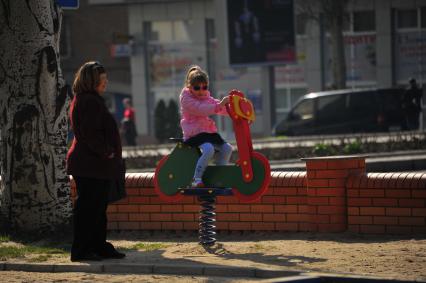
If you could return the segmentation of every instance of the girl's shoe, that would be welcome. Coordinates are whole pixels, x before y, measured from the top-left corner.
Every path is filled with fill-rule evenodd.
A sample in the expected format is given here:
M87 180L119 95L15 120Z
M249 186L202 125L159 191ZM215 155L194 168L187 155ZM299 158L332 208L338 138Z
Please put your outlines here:
M192 184L191 182L191 187L196 188L200 188L204 187L204 184L201 179L193 179Z

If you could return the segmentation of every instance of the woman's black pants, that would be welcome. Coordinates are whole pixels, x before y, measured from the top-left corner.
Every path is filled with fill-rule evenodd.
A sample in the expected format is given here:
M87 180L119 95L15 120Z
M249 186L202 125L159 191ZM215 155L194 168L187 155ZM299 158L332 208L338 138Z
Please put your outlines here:
M71 252L71 256L80 256L89 253L101 251L105 247L106 241L107 218L106 213L108 202L108 192L110 180L106 180L74 176L73 177L76 183L77 195L73 211L73 226L74 230L73 241Z

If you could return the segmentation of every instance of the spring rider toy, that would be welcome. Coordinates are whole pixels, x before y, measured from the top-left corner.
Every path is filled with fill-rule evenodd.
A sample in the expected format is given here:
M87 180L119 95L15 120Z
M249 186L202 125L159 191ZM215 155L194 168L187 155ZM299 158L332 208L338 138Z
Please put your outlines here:
M187 195L196 195L201 204L199 237L200 244L209 246L215 244L215 204L216 196L228 196L232 195L242 202L253 202L260 198L267 190L270 180L270 167L268 159L261 154L253 150L249 125L255 120L255 112L252 104L241 91L233 90L229 92L230 101L226 108L232 121L236 139L238 154L238 159L235 164L227 165L209 165L203 175L204 188L193 188L189 187L200 152L199 148L185 145L181 139L175 139L177 144L170 154L161 159L157 165L154 178L155 190L161 199L167 202L177 202Z

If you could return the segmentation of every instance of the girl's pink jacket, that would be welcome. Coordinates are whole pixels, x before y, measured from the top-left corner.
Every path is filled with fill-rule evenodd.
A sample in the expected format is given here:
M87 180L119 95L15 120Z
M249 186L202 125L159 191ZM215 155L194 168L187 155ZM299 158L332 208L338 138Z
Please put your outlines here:
M192 94L188 88L183 88L180 96L181 116L182 118L180 123L183 133L183 139L186 140L202 132L213 133L217 133L217 128L215 123L209 116L214 114L223 115L228 115L225 107L220 105L220 101L212 97L208 91L206 96L200 97Z

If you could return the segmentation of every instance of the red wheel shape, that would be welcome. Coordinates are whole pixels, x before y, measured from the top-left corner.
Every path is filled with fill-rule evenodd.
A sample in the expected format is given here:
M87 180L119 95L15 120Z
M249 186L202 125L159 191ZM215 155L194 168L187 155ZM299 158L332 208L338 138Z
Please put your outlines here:
M166 202L177 202L181 200L184 196L178 192L174 195L168 195L162 192L161 188L160 187L158 178L160 170L167 160L168 159L168 155L167 155L160 160L156 168L154 178L154 187L155 191L160 198L162 200Z
M250 203L248 202L253 202L259 199L266 191L267 190L270 183L271 175L270 165L268 160L266 157L261 154L257 152L252 152L252 157L253 159L257 159L263 165L264 171L263 181L259 189L254 193L250 195L240 193L236 188L232 188L233 193L236 198L240 201Z

